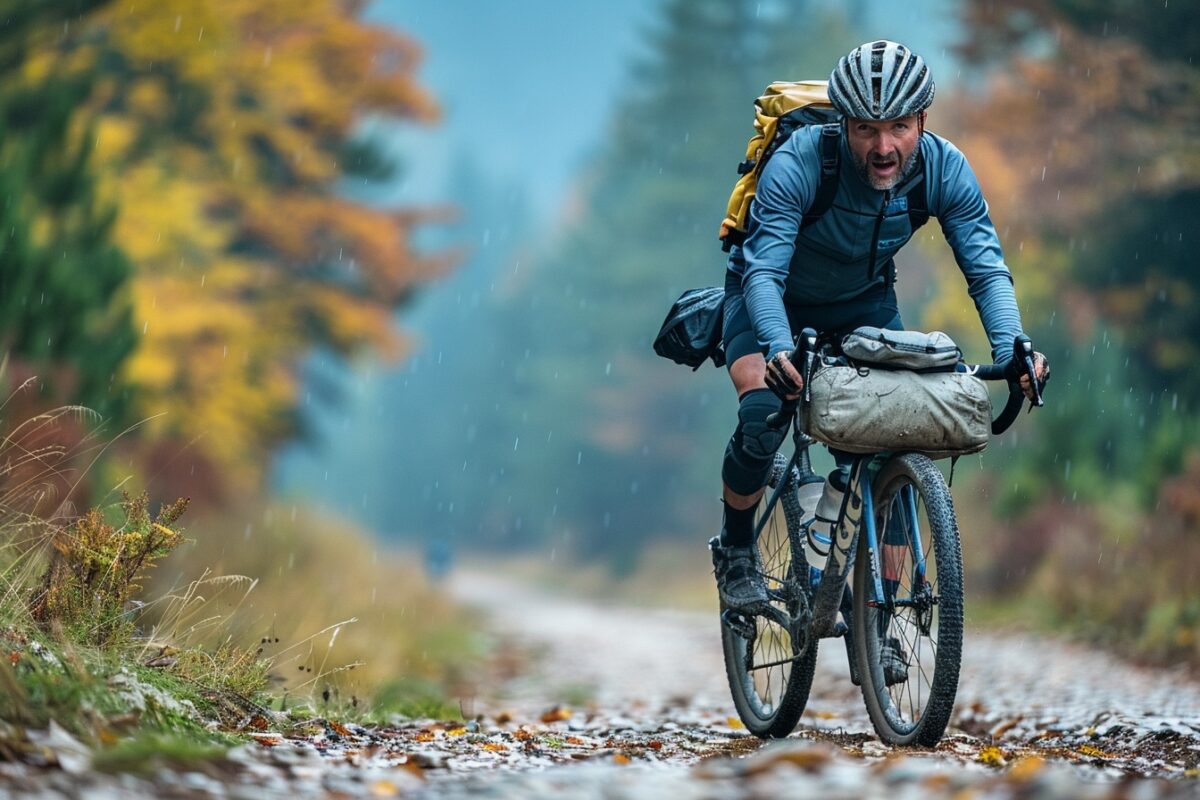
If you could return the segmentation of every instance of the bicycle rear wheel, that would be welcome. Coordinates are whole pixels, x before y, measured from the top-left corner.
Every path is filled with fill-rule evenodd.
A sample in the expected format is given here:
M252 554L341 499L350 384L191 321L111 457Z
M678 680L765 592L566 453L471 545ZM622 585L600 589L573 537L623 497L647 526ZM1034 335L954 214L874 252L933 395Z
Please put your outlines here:
M930 459L922 454L907 453L891 457L882 468L873 486L874 517L879 546L878 564L884 597L877 598L868 549L861 540L855 564L854 609L855 648L867 711L880 738L889 744L934 746L940 739L950 719L957 690L962 646L963 606L961 550L952 500L943 476Z
M791 733L802 715L811 689L817 652L817 639L810 639L806 649L803 641L794 641L790 631L765 615L741 616L737 628L725 621L726 609L722 604L722 639L727 676L738 716L749 731L760 738L783 738ZM768 495L782 480L790 483L775 504L764 504L759 514L768 516L756 540L757 557L773 605L794 618L808 602L801 596L808 578L807 567L800 552L800 512L794 476L787 476L787 460L778 453L768 484Z

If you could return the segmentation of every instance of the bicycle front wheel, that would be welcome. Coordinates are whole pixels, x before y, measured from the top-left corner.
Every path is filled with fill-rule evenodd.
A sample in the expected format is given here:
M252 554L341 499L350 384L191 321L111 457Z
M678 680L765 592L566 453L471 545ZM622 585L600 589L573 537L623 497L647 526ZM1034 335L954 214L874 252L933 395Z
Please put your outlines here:
M875 583L870 551L861 540L856 559L853 610L856 654L867 711L880 738L890 744L935 746L949 723L957 690L961 656L963 617L962 563L959 536L950 492L942 475L930 459L922 454L907 453L891 457L882 467L873 487L874 518L878 542L879 585Z
M736 627L726 620L726 609L722 606L722 638L726 670L733 700L740 719L749 731L760 738L783 738L790 734L800 719L808 700L815 669L817 640L811 637L807 644L794 638L790 630L764 614L740 616ZM768 495L781 482L788 482L777 503L764 505L760 513L767 516L756 540L757 559L773 606L794 618L808 602L800 596L808 579L807 566L800 552L800 510L795 477L787 475L787 460L778 453L768 484Z

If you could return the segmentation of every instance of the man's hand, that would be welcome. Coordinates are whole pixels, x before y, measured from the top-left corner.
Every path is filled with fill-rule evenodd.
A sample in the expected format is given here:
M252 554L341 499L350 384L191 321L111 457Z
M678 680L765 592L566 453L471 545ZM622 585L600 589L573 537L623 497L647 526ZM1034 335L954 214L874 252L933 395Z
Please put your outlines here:
M1039 352L1034 352L1033 356L1034 368L1037 375L1040 386L1044 386L1048 381L1050 377L1050 369L1048 360L1044 355ZM1022 375L1020 378L1020 385L1026 398L1032 401L1034 397L1029 375Z
M767 361L765 380L766 384L777 396L786 401L794 401L799 399L804 383L803 378L791 362L792 350L777 352L772 358Z

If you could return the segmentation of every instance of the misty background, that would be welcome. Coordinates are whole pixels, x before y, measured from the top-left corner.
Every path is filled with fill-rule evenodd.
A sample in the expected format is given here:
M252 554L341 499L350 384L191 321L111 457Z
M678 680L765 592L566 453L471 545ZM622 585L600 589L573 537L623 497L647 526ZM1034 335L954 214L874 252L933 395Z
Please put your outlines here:
M569 228L578 225L588 183L613 162L614 133L639 90L640 74L661 58L654 46L664 36L661 6L627 0L599 5L544 2L420 4L385 0L371 4L364 17L414 36L426 50L418 76L442 102L444 118L434 130L379 122L370 128L401 159L401 174L364 192L351 184L345 191L372 203L451 203L461 211L457 225L425 235L428 245L465 244L467 257L450 276L421 290L397 316L412 345L401 364L314 357L311 366L319 385L337 387L336 403L309 402L313 437L280 455L274 481L280 493L310 499L361 522L386 539L417 543L446 538L461 546L570 548L574 526L594 526L603 538L689 537L701 549L719 521L719 459L737 407L724 372L707 367L696 375L654 358L648 346L667 308L684 287L721 283L724 261L715 232L751 125L753 99L771 80L825 79L837 57L860 41L885 36L904 41L927 58L943 92L953 86L960 69L951 51L959 25L948 0L923 0L898 10L888 3L776 2L733 4L718 16L688 59L669 68L695 70L687 108L646 109L640 125L671 125L671 136L712 125L715 129L708 151L690 154L687 163L706 192L670 247L638 253L639 241L612 241L632 270L661 273L653 294L630 292L628 315L589 332L576 385L545 385L535 377L538 359L568 333L547 325L514 329L515 317L537 315L540 302L575 325L590 323L584 291L571 292L579 273L611 268L602 252L574 260ZM605 458L605 444L586 432L589 395L630 379L634 366L613 360L627 343L645 380L666 381L660 391L675 393L679 419L662 418L677 448L629 474ZM689 492L700 492L708 515L673 521L645 506L687 474ZM660 445L651 426L630 453L634 461L647 461ZM554 508L589 507L582 518L558 517ZM667 142L657 142L643 154L653 161ZM720 29L734 20L747 27L740 34ZM554 462L579 477L555 475ZM556 441L549 414L562 421ZM708 70L737 72L715 80ZM664 228L679 228L659 210ZM772 52L752 52L767 41Z
M113 511L127 490L156 506L189 496L189 539L154 576L161 593L203 574L259 578L241 631L253 642L278 625L320 631L328 614L370 621L338 639L347 663L370 658L382 679L404 671L447 680L470 647L452 600L421 582L422 551L507 569L516 555L561 579L600 574L615 594L635 580L662 587L658 599L714 601L704 545L720 526L719 461L736 419L736 399L723 369L689 370L656 357L649 346L668 308L684 289L722 283L726 263L716 235L752 125L753 101L772 80L822 79L849 49L874 38L900 39L927 58L939 87L928 125L965 152L984 190L1014 278L1025 329L1054 365L1046 406L955 468L953 484L971 598L984 613L1078 633L1160 661L1200 662L1200 334L1192 227L1200 208L1200 7L1177 3L1144 7L1119 0L922 0L898 6L877 0L615 0L604 5L527 0L499 3L341 2L269 5L253 0L170 0L131 7L104 0L42 5L0 0L0 232L0 346L4 406L0 490L14 519L42 518L53 528L92 506ZM907 327L949 332L973 361L989 352L976 311L937 225L925 226L900 255L897 291ZM21 543L18 524L0 537L20 564L51 558L49 539ZM34 477L18 469L46 452L53 467ZM383 638L397 649L384 659L369 656ZM55 407L54 426L26 425ZM409 613L425 601L442 604L438 613Z

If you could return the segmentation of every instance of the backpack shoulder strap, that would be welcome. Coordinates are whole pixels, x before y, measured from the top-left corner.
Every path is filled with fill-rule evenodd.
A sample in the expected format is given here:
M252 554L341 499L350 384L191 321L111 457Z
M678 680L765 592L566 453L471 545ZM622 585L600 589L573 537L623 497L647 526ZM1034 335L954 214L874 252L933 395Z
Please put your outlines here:
M838 121L823 125L819 142L819 149L821 161L821 172L820 181L812 204L803 217L799 230L802 231L816 222L832 207L838 189L838 174L840 159L840 147L841 125Z
M914 233L929 220L930 216L927 199L926 188L926 181L921 179L908 194L908 212L911 228Z

